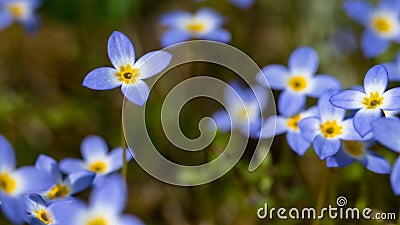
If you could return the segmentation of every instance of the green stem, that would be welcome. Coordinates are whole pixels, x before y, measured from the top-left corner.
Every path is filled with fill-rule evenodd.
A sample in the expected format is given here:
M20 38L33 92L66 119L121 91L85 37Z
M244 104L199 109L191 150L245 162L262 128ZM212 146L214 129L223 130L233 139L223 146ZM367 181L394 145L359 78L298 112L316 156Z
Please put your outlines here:
M124 133L123 124L122 122L121 124L121 142L123 154L123 161L122 174L125 181L127 180L127 151L127 146Z
M316 207L316 211L319 212L320 212L322 208L325 201L327 187L329 179L332 174L333 170L332 169L328 169L325 173L321 182L320 188L318 194ZM320 220L318 219L314 220L313 219L312 225L318 225L320 224Z

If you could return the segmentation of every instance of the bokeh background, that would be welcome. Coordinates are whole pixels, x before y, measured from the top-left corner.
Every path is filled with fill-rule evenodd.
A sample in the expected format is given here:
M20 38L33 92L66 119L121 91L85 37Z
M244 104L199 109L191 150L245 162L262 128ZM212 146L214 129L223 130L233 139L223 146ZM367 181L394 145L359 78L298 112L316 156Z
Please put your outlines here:
M362 28L347 18L341 7L342 1L314 0L259 0L248 10L239 9L226 0L208 0L200 2L188 0L60 0L54 1L44 0L40 9L41 25L37 33L28 36L18 23L0 32L0 133L7 137L15 148L19 165L33 165L38 154L47 154L58 160L67 157L80 157L79 147L82 139L88 135L97 134L105 138L111 147L121 146L121 109L123 97L119 89L103 92L90 90L81 86L82 80L88 72L97 67L111 65L107 53L107 40L112 31L117 30L127 34L135 45L137 56L160 48L160 37L164 29L158 22L159 16L172 10L182 9L194 12L203 6L211 7L227 17L226 27L232 34L232 45L247 53L261 67L273 63L286 64L291 51L302 45L308 45L316 49L320 58L319 73L335 75L345 88L361 83L367 69L377 63L390 61L400 46L393 45L387 53L373 60L366 60L357 45ZM150 225L204 225L303 224L316 224L316 221L276 220L259 220L256 215L257 209L267 203L272 207L315 207L322 202L323 206L336 205L336 198L341 195L348 197L348 206L371 207L377 212L398 212L400 200L392 194L388 175L378 175L368 171L356 163L344 169L327 169L311 148L303 158L297 155L288 148L284 135L276 138L266 162L254 172L248 172L247 168L252 152L252 139L243 159L234 169L217 181L197 187L177 187L160 182L145 173L134 161L129 164L128 178L129 196L126 212L134 214ZM200 98L183 109L181 123L183 132L190 137L198 136L198 121L203 116L210 115L221 106L212 102L208 108L200 107L208 102ZM227 81L235 79L235 75L225 74L214 65L201 63L196 66L198 73L217 74ZM161 79L166 84L151 94L150 103L155 108L162 103L163 93L167 93L168 79ZM396 224L396 221L361 221L327 220L320 224ZM222 148L229 134L218 134L211 151ZM182 80L190 76L191 68L183 66L174 73L182 75ZM393 162L396 155L377 146L377 151ZM184 161L188 164L202 162L197 159L188 159L178 155L177 161ZM163 140L156 144L168 151L170 145ZM0 213L0 224L5 225L9 224ZM309 105L315 104L316 100L310 100ZM84 193L79 196L85 198L88 193Z

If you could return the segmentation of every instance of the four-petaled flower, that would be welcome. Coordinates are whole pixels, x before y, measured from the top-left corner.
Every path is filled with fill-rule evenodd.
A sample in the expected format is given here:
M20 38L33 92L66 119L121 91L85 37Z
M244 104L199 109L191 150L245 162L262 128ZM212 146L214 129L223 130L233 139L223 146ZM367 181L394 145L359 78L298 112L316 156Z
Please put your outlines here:
M192 39L202 39L218 41L228 43L231 39L231 34L225 29L221 27L225 20L222 16L213 10L208 8L202 8L194 14L192 14L186 11L175 11L168 13L164 15L160 18L160 22L163 26L167 26L168 30L164 32L161 39L161 43L163 47L169 46L174 44Z
M39 24L39 20L37 15L35 14L35 10L40 6L41 2L40 0L0 0L0 30L1 30L7 27L15 21L16 21L22 24L28 33L33 33L37 28Z
M25 207L27 214L26 218L26 222L31 225L57 225L57 219L54 214L52 210L53 205L52 205L45 201L41 195L34 193L27 195L25 202Z
M163 51L155 51L147 53L135 62L135 52L134 47L128 37L118 31L114 31L108 41L108 52L110 60L114 67L115 68L105 67L98 68L90 72L85 78L82 85L95 90L106 90L115 88L121 86L122 92L128 100L138 105L143 105L148 98L150 91L148 85L143 80L159 73L167 67L172 59L172 55L170 53Z
M388 73L385 67L381 65L376 65L368 71L364 79L364 92L357 90L347 90L339 92L331 97L330 101L334 106L350 110L358 110L354 116L354 127L361 136L364 136L371 131L371 123L376 119L382 116L382 110L391 111L400 110L400 88L395 88L385 91L388 84Z

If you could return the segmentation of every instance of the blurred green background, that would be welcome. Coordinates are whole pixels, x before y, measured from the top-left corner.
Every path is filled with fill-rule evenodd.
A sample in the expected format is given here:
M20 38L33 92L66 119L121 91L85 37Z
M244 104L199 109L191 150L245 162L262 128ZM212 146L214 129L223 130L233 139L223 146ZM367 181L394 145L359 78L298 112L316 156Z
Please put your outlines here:
M341 8L342 1L316 0L258 0L250 10L240 10L225 0L196 2L189 0L59 0L55 1L45 0L39 10L42 20L41 27L35 35L27 36L17 23L0 33L0 133L7 137L15 148L19 165L32 165L39 154L47 154L59 160L66 157L80 157L79 147L82 139L89 134L98 134L105 138L112 148L120 145L120 135L122 95L119 89L105 92L90 90L81 86L82 80L88 72L97 67L111 65L107 53L107 40L112 31L118 30L128 35L134 44L137 56L161 48L159 40L163 29L158 23L159 16L171 10L180 9L194 11L203 6L211 7L227 17L226 28L232 32L232 45L246 52L261 67L273 63L286 64L291 51L300 45L308 45L315 48L320 58L319 73L335 75L342 83L344 88L361 83L365 73L372 65L391 60L399 46L393 46L385 55L373 60L366 60L357 46L362 28L348 19ZM356 163L344 169L327 170L311 148L303 158L298 156L288 148L284 135L276 138L267 160L254 172L248 172L247 167L251 154L251 142L243 160L230 172L215 182L197 187L178 187L162 183L148 175L134 162L130 163L128 172L129 198L126 212L134 214L150 225L202 225L223 224L242 225L265 224L311 224L317 221L275 220L259 220L256 215L257 209L267 203L272 207L315 207L320 196L325 195L323 206L336 205L336 198L341 195L348 197L348 206L370 207L377 211L398 213L400 198L393 195L389 182L389 176L373 174ZM193 118L191 112L202 111L197 104L192 104L181 113L188 118L182 128L189 137L198 135L197 117ZM361 221L327 220L320 224L396 224L396 221ZM222 149L228 134L218 134L213 147ZM392 162L397 155L378 147L377 150ZM216 67L201 63L199 70L211 74ZM163 100L152 97L152 106ZM9 224L0 214L0 224ZM232 79L231 75L222 75L226 80ZM196 116L210 115L211 110ZM219 105L211 104L211 109L217 109ZM157 143L168 148L168 143ZM310 100L309 105L315 104L316 100Z

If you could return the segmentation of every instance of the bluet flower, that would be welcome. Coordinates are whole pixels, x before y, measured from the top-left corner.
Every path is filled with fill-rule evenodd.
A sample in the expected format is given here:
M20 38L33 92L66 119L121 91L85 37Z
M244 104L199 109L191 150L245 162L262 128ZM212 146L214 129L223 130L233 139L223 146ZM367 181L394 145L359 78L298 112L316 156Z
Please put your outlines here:
M170 53L163 51L153 51L146 54L136 61L135 60L135 52L134 47L129 38L120 32L114 30L108 41L108 52L110 60L114 67L115 68L105 67L98 68L90 72L85 78L83 82L83 86L96 90L109 90L121 86L121 90L122 92L128 100L138 105L143 105L148 98L150 91L148 85L143 80L151 77L159 73L167 67L172 59L172 55Z
M371 131L371 123L382 116L382 110L393 111L400 110L400 88L395 88L385 91L388 84L388 73L385 67L381 65L376 65L368 71L364 79L364 92L355 90L347 90L339 92L331 97L330 101L334 106L350 110L358 110L354 116L354 127L361 136L364 136Z
M57 219L54 214L52 210L52 206L47 203L42 197L41 195L34 193L27 196L25 202L25 207L27 215L26 218L26 222L31 225L57 225L58 223Z
M31 33L35 31L39 25L39 21L38 17L35 13L36 9L40 6L41 2L40 0L0 0L0 30L4 29L9 26L15 21L21 23L24 27L27 32Z
M218 41L228 43L231 39L231 35L229 31L221 27L225 21L224 17L215 11L211 9L207 8L202 8L194 14L186 11L175 11L168 13L164 15L160 18L160 22L163 26L167 26L168 28L163 34L161 39L161 43L164 47L192 39L202 39Z

